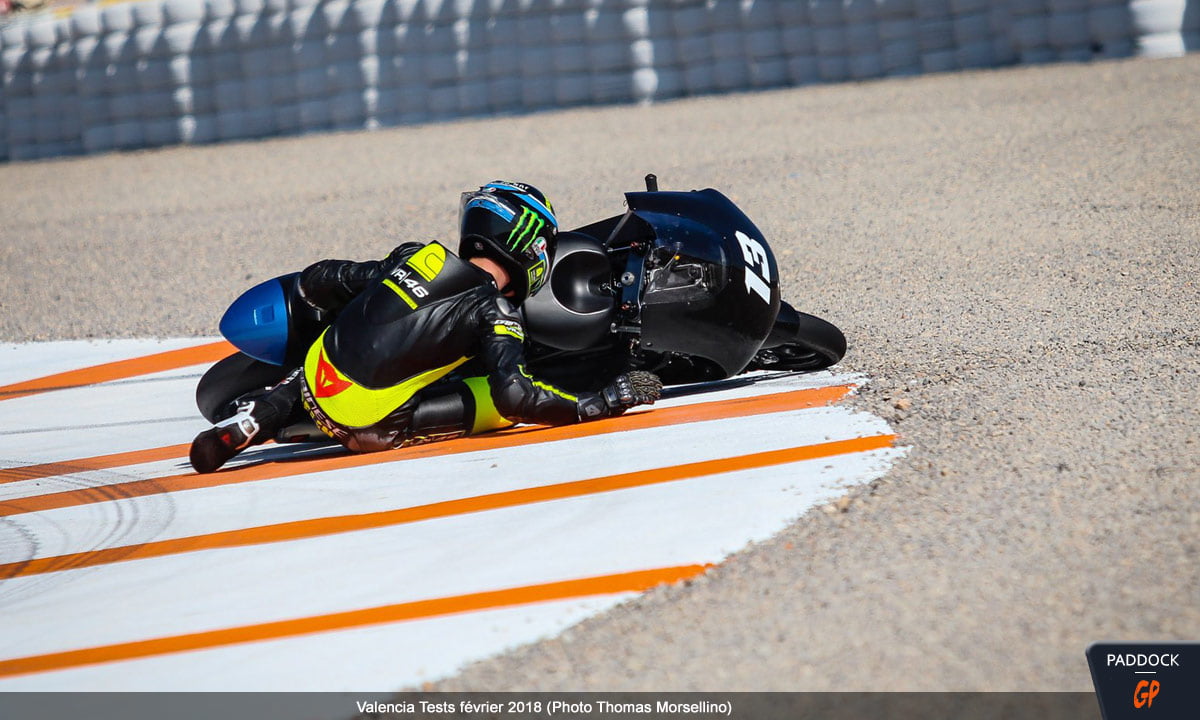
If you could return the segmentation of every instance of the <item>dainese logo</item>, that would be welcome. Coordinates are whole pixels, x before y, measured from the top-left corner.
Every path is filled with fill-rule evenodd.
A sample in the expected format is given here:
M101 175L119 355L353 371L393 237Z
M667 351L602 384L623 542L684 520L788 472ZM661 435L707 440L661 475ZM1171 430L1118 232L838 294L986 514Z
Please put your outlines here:
M1159 694L1161 686L1159 680L1141 680L1136 685L1133 696L1133 704L1135 708L1140 709L1144 708L1149 709L1152 705L1154 700Z

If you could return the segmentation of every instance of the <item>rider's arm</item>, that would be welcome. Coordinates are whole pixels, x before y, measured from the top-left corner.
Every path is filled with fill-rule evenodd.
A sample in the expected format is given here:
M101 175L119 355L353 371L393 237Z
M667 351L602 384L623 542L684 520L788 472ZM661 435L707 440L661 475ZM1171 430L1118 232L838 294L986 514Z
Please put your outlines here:
M336 311L341 309L373 282L378 281L387 271L422 247L420 243L407 243L396 247L385 259L361 262L327 259L308 266L301 274L299 283L300 295L311 306L320 311Z
M599 393L569 393L533 377L525 368L524 335L523 329L507 301L500 299L482 312L481 333L482 356L489 370L489 382L492 398L498 412L512 422L551 425L564 425L611 416L639 404L651 403L658 398L661 384L653 374L643 372L622 374Z

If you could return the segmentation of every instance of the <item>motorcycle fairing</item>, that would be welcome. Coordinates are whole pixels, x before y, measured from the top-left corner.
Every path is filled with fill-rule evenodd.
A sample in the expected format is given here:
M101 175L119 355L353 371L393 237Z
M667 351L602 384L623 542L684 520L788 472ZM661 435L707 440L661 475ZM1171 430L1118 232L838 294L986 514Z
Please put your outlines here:
M779 276L775 258L758 228L727 197L713 189L688 192L638 192L625 194L630 212L646 224L653 236L652 245L644 254L640 276L640 345L653 352L678 352L709 359L728 377L743 370L770 333L780 308Z
M611 282L612 271L611 262L596 238L578 231L559 233L557 250L546 286L529 298L521 307L527 331L532 340L561 350L583 350L603 341L610 330L615 300L606 285Z
M293 367L302 363L308 348L332 318L314 309L299 297L299 271L265 281L244 292L227 309L219 324L220 333L243 353L259 361L273 365Z
M220 333L246 355L269 364L282 365L287 355L290 325L285 287L292 282L298 272L265 281L246 291L233 302L222 317L219 326Z

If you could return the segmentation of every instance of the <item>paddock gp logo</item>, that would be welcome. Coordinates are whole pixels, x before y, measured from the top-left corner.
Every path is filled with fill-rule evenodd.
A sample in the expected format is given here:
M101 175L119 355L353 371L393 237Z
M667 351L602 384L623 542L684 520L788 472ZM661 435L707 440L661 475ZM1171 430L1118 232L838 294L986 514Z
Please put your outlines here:
M1096 644L1088 649L1087 656L1096 692L1104 720L1171 720L1196 717L1196 708L1200 706L1200 644L1165 643L1156 645Z

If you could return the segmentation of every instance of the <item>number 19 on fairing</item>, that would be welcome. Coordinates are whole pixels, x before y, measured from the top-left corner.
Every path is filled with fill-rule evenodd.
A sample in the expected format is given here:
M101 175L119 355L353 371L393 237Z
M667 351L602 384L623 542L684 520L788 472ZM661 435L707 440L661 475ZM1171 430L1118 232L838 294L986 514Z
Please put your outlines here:
M769 305L771 301L770 296L770 270L766 252L760 242L739 230L735 234L740 245L746 265L745 274L745 284L748 291L758 295ZM754 271L755 266L761 268L761 276Z

